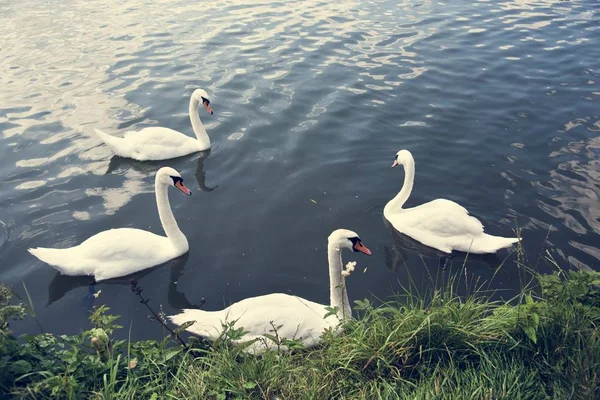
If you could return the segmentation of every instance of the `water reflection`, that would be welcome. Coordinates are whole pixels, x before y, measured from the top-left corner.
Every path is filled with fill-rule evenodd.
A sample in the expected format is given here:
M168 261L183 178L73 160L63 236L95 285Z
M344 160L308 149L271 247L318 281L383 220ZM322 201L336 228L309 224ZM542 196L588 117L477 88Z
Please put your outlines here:
M7 226L4 222L0 220L0 252L2 251L4 247L8 240L9 240L10 236L9 230Z
M194 156L198 157L194 176L197 182L200 191L210 192L219 186L208 187L206 183L206 174L204 170L204 163L211 153L210 149L191 156L186 156L168 160L152 161L139 161L128 158L119 157L115 155L111 159L105 174L109 174L125 170L134 170L145 176L154 176L159 169L165 166L174 166L187 160L193 161Z
M200 153L197 164L195 172L195 178L197 182L198 186L201 191L210 192L217 188L218 185L212 187L206 186L206 175L204 171L204 161L207 159L211 152L210 148L209 150Z
M597 235L600 231L600 162L598 158L600 154L600 136L593 136L584 141L574 141L551 153L549 157L557 162L556 168L549 171L549 179L541 180L532 182L535 188L541 195L536 205L550 216L560 221L557 225L561 225L577 234L568 242L573 248L583 253L586 258L595 263L600 259L600 250L598 246ZM586 127L589 132L595 132L600 121L588 118L582 118L577 125L565 124L565 129L582 130ZM572 266L582 269L590 269L590 266L574 257L576 251L566 257Z
M177 289L177 285L183 273L184 268L188 260L190 252L188 252L177 259L172 261L167 297L169 305L174 309L195 308L200 308L204 303L204 297L201 298L199 305L193 303L188 300L185 294Z
M48 299L46 305L47 307L60 300L69 292L80 287L88 286L88 291L81 300L82 309L91 311L96 303L97 295L104 285L114 285L129 286L132 280L142 281L145 277L160 268L170 268L170 278L167 296L169 305L174 308L178 309L185 308L199 308L203 303L203 298L199 306L194 304L187 299L184 293L178 291L177 284L189 259L189 251L183 255L166 263L126 276L96 283L92 277L86 276L68 276L56 272L48 287Z

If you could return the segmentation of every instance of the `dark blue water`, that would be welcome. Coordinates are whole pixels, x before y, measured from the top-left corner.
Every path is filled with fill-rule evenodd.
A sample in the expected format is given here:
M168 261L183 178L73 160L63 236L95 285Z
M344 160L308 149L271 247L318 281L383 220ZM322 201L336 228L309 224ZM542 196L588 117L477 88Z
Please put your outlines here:
M326 237L332 230L343 227L357 231L375 256L345 254L345 261L357 260L357 269L347 282L351 300L374 295L382 299L412 279L422 289L431 284L425 276L442 271L438 255L392 232L383 222L382 207L401 188L403 172L389 168L398 149L410 149L416 160L416 182L408 207L440 197L456 200L483 221L487 232L510 237L516 223L522 228L526 255L546 269L543 257L550 255L563 266L599 269L600 251L600 9L598 1L511 1L393 2L389 1L299 2L242 1L198 2L136 0L122 3L70 2L0 2L0 130L1 134L0 237L0 279L22 291L25 282L44 330L70 334L86 328L89 308L106 303L130 325L133 337L156 337L160 332L122 279L89 287L89 278L65 278L27 253L27 247L67 247L105 229L127 226L162 234L153 193L154 172L164 164L178 169L194 193L191 199L171 190L171 205L191 248L187 256L137 276L145 294L168 313L206 300L205 309L213 310L243 298L280 291L327 303ZM158 163L141 163L115 158L91 133L95 127L114 134L149 126L165 126L193 135L187 112L190 93L199 86L210 93L215 116L201 115L214 144L211 152ZM519 286L518 269L508 250L495 256L474 258L467 263L468 280L492 281L491 288L513 289ZM443 272L459 270L465 260L458 257ZM14 326L19 331L34 331L34 322Z

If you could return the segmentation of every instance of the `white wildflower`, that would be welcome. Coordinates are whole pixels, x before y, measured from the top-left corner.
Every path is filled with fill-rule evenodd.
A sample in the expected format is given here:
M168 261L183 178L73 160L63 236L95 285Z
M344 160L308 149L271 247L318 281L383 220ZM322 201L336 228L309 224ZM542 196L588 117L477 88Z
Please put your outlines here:
M344 277L348 277L355 269L355 267L357 263L353 261L349 262L348 262L345 268L345 269L342 270L342 276Z

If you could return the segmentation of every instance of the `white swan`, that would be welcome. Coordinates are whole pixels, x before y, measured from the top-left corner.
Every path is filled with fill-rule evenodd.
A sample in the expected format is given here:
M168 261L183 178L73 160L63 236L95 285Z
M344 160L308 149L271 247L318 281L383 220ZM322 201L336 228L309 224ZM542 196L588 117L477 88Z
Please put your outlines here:
M450 253L454 250L476 254L493 253L502 248L506 248L517 242L519 238L505 238L486 234L480 221L474 217L469 215L466 209L453 201L442 199L437 199L415 207L406 209L402 208L411 193L414 181L415 163L411 153L407 150L401 150L397 154L392 167L403 165L405 169L404 183L400 192L391 200L387 203L384 209L384 216L393 226L397 230L426 245L446 253Z
M188 241L179 228L171 210L168 198L168 186L174 186L188 196L192 194L184 184L180 175L174 168L164 167L157 171L155 181L155 191L159 217L167 237L157 235L140 229L125 228L113 229L101 232L89 238L79 245L65 249L43 248L29 248L29 252L39 259L49 264L65 275L91 275L98 281L124 276L160 264L177 257L187 252L189 248Z
M244 299L220 311L206 311L190 309L184 309L182 313L168 317L176 325L195 320L194 324L186 329L190 332L214 340L220 337L224 325L235 321L234 328L243 327L247 333L241 339L234 341L238 344L255 340L246 350L253 353L259 353L268 348L278 348L277 344L262 335L267 334L275 336L274 327L277 327L277 336L281 339L300 339L307 347L318 343L324 330L328 328L336 328L340 321L351 317L351 310L345 285L345 278L354 268L350 263L347 270L342 269L341 250L345 248L371 255L370 250L365 247L356 233L345 229L338 229L328 237L328 253L330 284L330 305L322 305L296 296L278 293ZM326 318L329 306L337 310L337 315L331 314Z
M192 138L180 132L165 127L151 127L145 128L140 131L127 131L122 138L109 135L95 128L97 135L116 155L141 161L170 159L209 149L212 145L198 114L199 103L202 103L209 114L213 113L207 93L201 89L196 89L190 98L189 113L191 122L196 138Z

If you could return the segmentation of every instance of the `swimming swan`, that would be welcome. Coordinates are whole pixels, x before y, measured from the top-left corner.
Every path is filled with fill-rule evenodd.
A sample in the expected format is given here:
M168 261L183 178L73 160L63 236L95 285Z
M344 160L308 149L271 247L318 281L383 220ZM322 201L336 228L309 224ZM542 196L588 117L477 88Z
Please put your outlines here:
M384 216L393 226L398 231L405 234L421 243L449 254L454 250L476 254L493 253L502 248L506 248L517 242L519 238L505 238L486 234L480 221L474 217L469 215L466 209L453 201L442 199L437 199L413 208L402 208L411 193L414 181L415 163L412 154L407 150L401 150L397 154L392 167L403 165L405 169L404 183L400 192L391 200L387 203L384 209Z
M111 229L101 232L89 238L79 245L65 249L45 248L29 248L29 252L42 261L46 262L65 275L91 275L98 281L124 276L166 262L187 252L189 248L188 242L184 234L179 229L170 207L168 196L168 186L174 186L188 196L192 194L184 184L180 175L174 168L164 167L157 171L155 181L155 191L159 217L167 237L138 229L128 228Z
M184 309L182 313L168 317L175 325L181 325L188 321L196 320L186 331L205 337L212 341L220 337L223 330L223 325L235 321L234 328L243 327L247 333L240 339L233 341L237 344L255 340L246 350L252 353L259 353L268 348L286 348L263 336L264 334L275 335L274 328L276 326L279 339L299 339L308 347L318 343L324 330L328 328L336 329L340 321L351 317L351 310L345 285L345 278L354 269L351 262L345 271L342 267L341 250L344 248L370 255L370 250L365 247L356 233L345 229L338 229L328 237L328 253L330 284L330 305L323 305L292 295L277 293L244 299L220 311L207 311L191 309ZM329 306L337 310L337 315L328 312Z
M209 149L212 145L198 114L199 103L203 104L205 109L212 115L213 113L207 93L201 89L196 89L190 99L189 109L190 119L196 138L192 138L180 132L165 127L148 127L138 131L127 131L122 138L109 135L95 128L97 135L116 155L141 161L170 159Z

